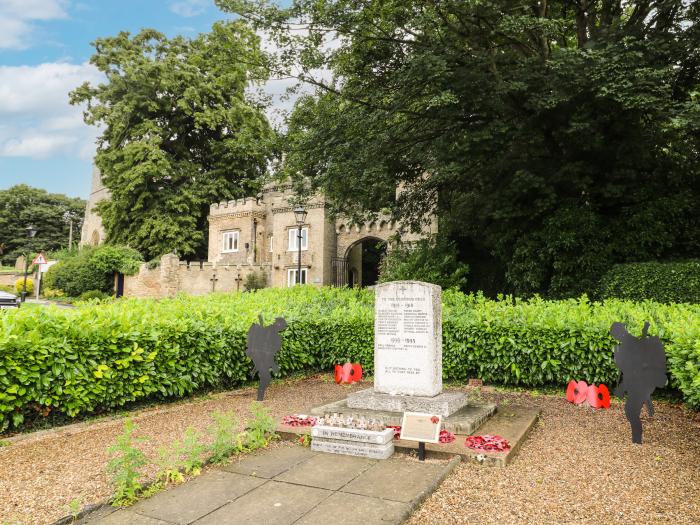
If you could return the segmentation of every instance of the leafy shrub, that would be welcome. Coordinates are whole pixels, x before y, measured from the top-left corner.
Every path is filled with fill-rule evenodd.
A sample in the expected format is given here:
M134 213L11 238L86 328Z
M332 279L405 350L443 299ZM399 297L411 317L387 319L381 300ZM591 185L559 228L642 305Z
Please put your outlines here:
M97 290L108 294L114 289L114 273L123 273L129 275L137 272L142 260L140 254L131 248L123 246L102 245L96 248L84 247L79 251L65 252L65 256L56 264L51 267L46 274L44 283L47 288L59 289L72 297L80 297L83 293Z
M142 398L179 398L205 387L233 386L249 379L253 364L245 354L246 331L261 313L268 324L277 316L284 316L288 324L278 358L281 376L308 369L329 369L338 362L359 362L369 374L373 366L373 292L356 289L294 287L286 289L268 288L252 294L216 294L200 297L181 296L164 300L126 299L117 303L89 304L71 310L55 308L4 310L0 316L0 426L18 425L33 406L50 407L69 416L119 407ZM661 337L666 347L671 383L680 389L689 405L700 407L700 305L668 305L614 300L594 304L584 298L559 301L505 299L496 301L448 290L443 295L443 377L460 381L479 376L487 382L528 386L567 383L570 378L614 385L617 375L612 351L616 343L608 333L612 321L622 321L638 335L646 319L651 323L650 333Z
M96 299L101 300L107 299L111 297L110 295L102 291L98 290L92 290L84 292L80 295L79 299L82 301L87 301Z
M466 287L469 270L469 266L459 261L456 248L453 243L444 240L424 239L413 243L403 243L390 250L382 259L380 266L380 282L385 282L403 280L418 280L439 285L445 290L453 287L462 288Z
M24 276L15 281L15 291L18 295L22 292L24 285ZM34 283L32 278L27 277L26 282L26 290L27 294L33 293L34 289Z
M44 298L49 299L65 297L65 293L62 290L49 288L44 288L42 293Z
M133 435L137 428L132 420L128 419L124 421L123 433L116 438L115 443L108 448L108 452L112 457L107 465L107 469L111 476L111 480L114 490L114 497L112 502L113 506L122 506L131 504L137 499L139 491L142 487L139 480L141 474L140 469L147 464L146 456L136 445L144 440L144 438L135 438Z
M614 298L638 301L649 300L665 303L700 303L700 261L689 261L685 262L655 262L622 264L616 265L604 275L599 284L599 297L604 298Z
M267 274L262 270L249 273L246 277L244 283L246 291L258 290L267 287Z

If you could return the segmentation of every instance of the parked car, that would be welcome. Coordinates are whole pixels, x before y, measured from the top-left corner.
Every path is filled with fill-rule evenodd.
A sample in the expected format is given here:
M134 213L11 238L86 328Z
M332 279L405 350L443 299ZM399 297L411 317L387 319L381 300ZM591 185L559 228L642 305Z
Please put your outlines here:
M5 292L0 291L0 309L13 308L18 308L20 305L20 299L16 296L12 294Z

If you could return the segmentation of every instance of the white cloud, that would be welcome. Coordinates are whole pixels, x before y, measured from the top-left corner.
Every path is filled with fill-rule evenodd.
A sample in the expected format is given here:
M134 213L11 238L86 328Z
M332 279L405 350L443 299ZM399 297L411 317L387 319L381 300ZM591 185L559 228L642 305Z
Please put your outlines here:
M271 103L267 111L267 117L274 126L281 128L285 127L285 122L296 102L301 96L313 93L318 89L314 86L306 83L300 85L298 80L294 77L300 74L300 70L296 68L291 72L291 76L272 78L259 88L269 99ZM275 55L283 50L264 32L258 32L261 42L262 50ZM334 34L329 33L324 39L321 47L326 51L331 51L340 47L340 42ZM325 82L330 82L332 78L332 71L325 69L318 69L310 72L315 79ZM302 24L292 25L292 30L296 38L305 38L308 32Z
M45 158L64 152L67 146L72 146L78 140L76 136L49 135L32 134L17 139L11 139L0 146L0 156L15 157Z
M200 15L206 11L207 7L212 4L212 0L180 0L170 4L170 10L180 16L188 18Z
M82 158L91 157L95 149L95 141L98 131L93 127L85 125L82 120L82 108L69 105L68 92L87 81L94 84L105 80L98 70L89 64L46 63L35 66L0 66L0 156L15 157L45 158L59 155Z
M35 29L34 21L42 21L67 18L66 9L67 0L0 0L0 49L24 49L31 46L30 40Z

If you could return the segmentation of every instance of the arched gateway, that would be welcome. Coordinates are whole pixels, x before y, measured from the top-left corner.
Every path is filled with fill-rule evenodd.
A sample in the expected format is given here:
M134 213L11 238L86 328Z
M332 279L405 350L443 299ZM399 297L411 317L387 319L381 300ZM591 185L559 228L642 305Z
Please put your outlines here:
M396 233L395 224L387 220L382 220L362 225L345 224L341 222L336 225L337 243L336 255L333 259L332 266L333 286L357 286L364 287L376 284L379 274L379 267L382 257L387 251L389 239Z

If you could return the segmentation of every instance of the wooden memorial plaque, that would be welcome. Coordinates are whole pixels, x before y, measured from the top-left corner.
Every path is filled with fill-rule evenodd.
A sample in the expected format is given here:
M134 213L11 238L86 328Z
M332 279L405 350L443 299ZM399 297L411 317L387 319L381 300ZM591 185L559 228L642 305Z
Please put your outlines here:
M411 412L404 412L401 427L400 439L404 439L426 443L439 443L439 438L442 425L442 416L434 414Z

